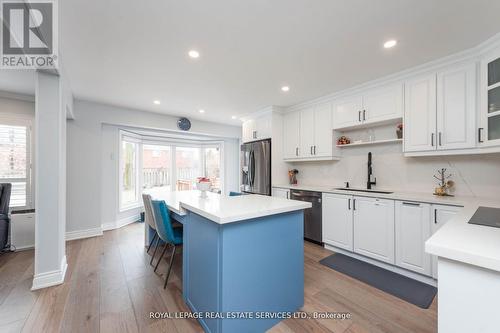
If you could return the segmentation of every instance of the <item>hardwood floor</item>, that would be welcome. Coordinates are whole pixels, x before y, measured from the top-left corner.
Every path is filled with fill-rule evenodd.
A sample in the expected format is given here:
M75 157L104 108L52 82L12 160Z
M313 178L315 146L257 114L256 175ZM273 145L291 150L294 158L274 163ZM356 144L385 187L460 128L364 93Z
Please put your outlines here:
M143 224L133 224L117 230L105 232L103 236L67 242L68 269L65 284L34 292L30 291L33 272L33 251L24 251L0 256L0 332L204 332L195 319L153 319L148 316L151 311L168 312L189 311L182 298L181 289L181 256L177 256L167 289L163 289L164 274L166 270L166 261L161 262L156 275L151 267L143 243ZM326 319L288 319L273 327L269 332L277 333L290 332L333 332L337 333L374 332L437 332L437 299L428 310L424 310L319 264L319 260L327 256L332 252L307 242L304 246L305 252L305 303L302 310L306 312L350 312L351 319L340 320Z

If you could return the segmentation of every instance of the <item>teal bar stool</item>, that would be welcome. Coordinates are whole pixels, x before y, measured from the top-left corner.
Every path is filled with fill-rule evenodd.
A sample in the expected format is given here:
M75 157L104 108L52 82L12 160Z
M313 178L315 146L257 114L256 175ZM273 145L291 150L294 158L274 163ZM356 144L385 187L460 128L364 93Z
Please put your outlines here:
M240 196L244 194L240 192L239 192L230 191L229 194L229 196Z
M160 239L165 242L165 246L157 263L154 270L156 272L160 262L164 255L169 245L173 246L173 248L167 273L164 286L164 290L166 288L173 263L174 258L176 251L176 246L181 245L183 241L182 232L182 228L172 228L172 222L170 216L169 211L164 201L152 200L153 208L153 212L155 216L156 230Z

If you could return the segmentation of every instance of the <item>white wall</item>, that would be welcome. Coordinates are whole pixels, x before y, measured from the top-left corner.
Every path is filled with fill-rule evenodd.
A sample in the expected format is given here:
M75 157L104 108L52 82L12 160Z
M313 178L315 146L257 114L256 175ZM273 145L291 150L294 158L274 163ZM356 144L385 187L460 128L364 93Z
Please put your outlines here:
M76 100L74 104L74 113L75 119L68 121L68 131L67 154L68 158L67 173L68 180L67 193L68 197L67 212L67 232L82 231L98 228L104 223L114 222L123 216L116 216L118 180L116 175L118 140L116 128L104 125L126 126L171 131L177 131L177 117L118 107L91 102ZM226 138L225 149L226 153L225 180L228 189L238 189L239 141L242 128L196 120L192 120L192 127L189 133L202 134Z
M343 148L343 156L341 161L288 163L299 170L298 179L299 184L332 186L333 187L343 186L345 181L349 181L352 187L366 187L367 175L367 154L370 150L373 155L373 172L378 181L375 188L414 192L423 192L432 193L434 188L437 184L433 177L439 168L446 168L453 175L451 179L455 181L455 194L460 195L484 197L497 197L500 190L500 154L432 157L403 157L401 144L390 144L381 146Z

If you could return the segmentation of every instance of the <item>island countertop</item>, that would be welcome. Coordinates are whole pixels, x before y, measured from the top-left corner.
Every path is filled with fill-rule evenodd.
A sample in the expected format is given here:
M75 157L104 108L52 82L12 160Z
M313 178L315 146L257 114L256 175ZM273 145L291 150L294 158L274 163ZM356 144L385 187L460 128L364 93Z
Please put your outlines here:
M169 209L175 213L181 215L186 215L186 209L219 224L223 224L278 214L311 208L311 203L274 197L253 194L237 196L228 196L207 192L207 198L201 198L201 192L197 190L183 191L169 191L156 189L144 192L151 195L153 200L164 200Z

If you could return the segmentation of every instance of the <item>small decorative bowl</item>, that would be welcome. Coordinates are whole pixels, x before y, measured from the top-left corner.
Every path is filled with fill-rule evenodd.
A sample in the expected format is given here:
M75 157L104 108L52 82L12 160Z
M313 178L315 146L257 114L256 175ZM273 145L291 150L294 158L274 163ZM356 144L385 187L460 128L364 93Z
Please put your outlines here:
M210 190L211 184L210 182L198 182L196 183L196 187L200 192L201 190L201 196L202 198L206 198L207 196L206 191Z

